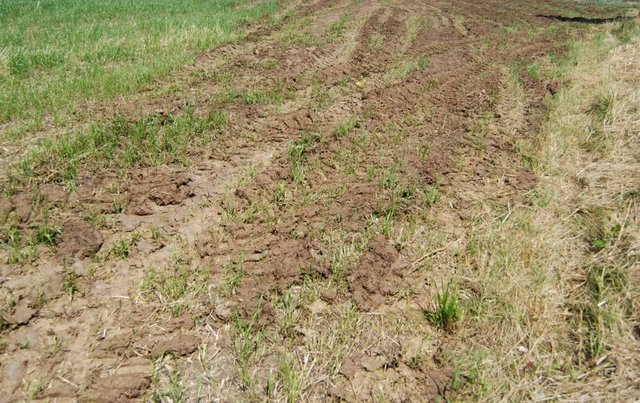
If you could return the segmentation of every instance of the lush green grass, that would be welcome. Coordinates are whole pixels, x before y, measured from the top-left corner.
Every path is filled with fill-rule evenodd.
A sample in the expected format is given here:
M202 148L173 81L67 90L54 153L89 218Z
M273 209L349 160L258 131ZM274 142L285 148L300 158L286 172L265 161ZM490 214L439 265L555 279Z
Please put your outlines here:
M18 173L22 178L45 177L51 180L72 186L79 172L84 170L111 168L115 169L142 166L155 166L167 163L187 163L189 147L211 145L216 134L226 123L226 116L214 110L205 116L198 116L189 111L181 116L170 116L165 120L154 116L130 122L119 116L111 120L98 122L85 130L66 133L57 137L46 137L35 147L29 150L16 166Z
M192 59L196 53L242 37L241 25L274 11L278 0L264 0L249 3L245 0L40 0L1 0L0 5L0 124L22 119L37 128L45 117L61 123L67 118L70 110L79 103L88 100L104 100L139 89L152 79L166 74L177 66Z

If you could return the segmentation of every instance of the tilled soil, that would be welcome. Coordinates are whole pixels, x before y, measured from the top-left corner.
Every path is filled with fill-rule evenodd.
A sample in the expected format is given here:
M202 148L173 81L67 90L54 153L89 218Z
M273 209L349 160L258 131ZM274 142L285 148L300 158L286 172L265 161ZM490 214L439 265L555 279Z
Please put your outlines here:
M27 398L114 401L148 398L157 392L157 382L150 368L165 356L175 357L171 364L180 371L186 390L197 390L188 378L198 372L194 363L215 351L216 368L207 369L219 398L252 400L265 398L249 394L242 385L234 323L255 318L254 326L269 328L281 320L273 298L311 279L323 285L322 304L352 304L358 312L383 312L402 298L403 285L412 281L414 255L382 234L372 235L370 229L386 220L436 215L429 192L443 192L458 215L445 218L453 229L471 219L466 208L478 200L517 201L537 183L515 150L518 140L535 134L543 118L545 98L561 85L528 73L527 67L551 54L561 55L576 26L553 25L558 4L548 1L319 1L291 6L296 14L286 14L278 23L252 26L247 40L212 50L165 81L114 105L88 105L77 112L84 120L109 119L116 113L132 121L146 117L224 111L228 121L209 148L191 148L189 166L140 167L125 173L105 169L96 174L81 173L72 192L55 183L22 184L15 195L0 202L0 220L14 222L26 237L45 219L61 227L53 248L40 245L36 258L25 264L0 265L2 343L0 393L4 402ZM375 398L376 384L384 384L392 401L433 399L447 393L453 372L438 353L414 367L402 362L397 346L382 344L377 355L361 352L345 355L330 378L320 380L305 391L309 396L351 400ZM360 252L340 268L335 258L342 244ZM266 381L265 368L252 373L259 385ZM521 93L513 93L513 81L518 81ZM246 94L264 94L257 102Z

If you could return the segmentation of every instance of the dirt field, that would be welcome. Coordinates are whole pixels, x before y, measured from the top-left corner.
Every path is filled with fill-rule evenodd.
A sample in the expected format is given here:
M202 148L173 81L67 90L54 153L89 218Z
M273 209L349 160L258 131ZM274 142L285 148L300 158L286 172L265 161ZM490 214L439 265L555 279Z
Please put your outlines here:
M542 176L525 149L545 127L550 100L570 83L567 77L545 74L567 56L569 40L579 40L620 12L562 1L322 1L291 4L270 20L250 25L248 39L216 48L144 91L108 103L90 102L76 110L77 127L26 152L25 141L3 143L6 197L0 198L0 223L5 227L0 272L1 401L42 400L125 401L133 399L167 401L345 400L350 401L395 401L544 399L554 395L554 381L593 365L602 355L583 358L582 352L533 335L544 323L545 313L525 303L523 310L488 292L500 289L485 276L481 249L496 251L475 237L488 221L507 222L516 206L536 209ZM535 263L512 275L507 257L490 270L492 278L539 274ZM472 363L495 361L510 380L493 384L486 368ZM448 313L435 302L455 282L454 313ZM511 344L513 357L491 357L492 346ZM522 393L519 382L528 382L526 372L539 383ZM550 275L540 282L542 300L554 278ZM566 350L565 361L556 358L554 349ZM593 24L570 20L585 15ZM499 293L521 293L506 286Z

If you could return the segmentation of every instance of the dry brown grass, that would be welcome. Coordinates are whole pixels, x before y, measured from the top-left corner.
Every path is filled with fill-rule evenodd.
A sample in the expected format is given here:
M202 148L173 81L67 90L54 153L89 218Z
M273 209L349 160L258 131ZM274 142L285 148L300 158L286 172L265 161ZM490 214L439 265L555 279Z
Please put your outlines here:
M467 382L458 397L463 400L472 396L481 400L568 400L603 399L632 400L638 396L638 376L640 346L638 331L640 216L638 193L640 186L640 94L639 90L640 52L638 39L621 47L617 38L609 33L611 28L607 32L574 47L575 67L563 72L571 84L553 100L547 122L540 136L526 147L536 158L541 181L530 195L531 205L510 206L506 209L486 206L478 210L478 224L470 228L466 251L440 257L440 265L454 271L458 282L470 284L476 294L463 295L466 315L451 349Z

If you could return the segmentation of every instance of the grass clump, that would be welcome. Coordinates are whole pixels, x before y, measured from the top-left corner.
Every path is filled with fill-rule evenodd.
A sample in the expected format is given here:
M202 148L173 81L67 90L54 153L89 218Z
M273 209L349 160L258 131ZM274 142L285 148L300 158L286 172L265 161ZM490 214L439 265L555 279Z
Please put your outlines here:
M283 383L283 387L286 394L286 399L287 403L294 403L296 400L299 392L300 384L297 373L291 361L285 358L280 365L280 372L282 379Z
M244 274L244 259L242 256L236 261L231 261L227 264L226 271L225 279L223 284L222 289L225 295L229 296L234 295L237 289L240 285L242 281Z
M80 279L80 276L72 270L66 270L63 280L63 291L67 294L72 301L75 295L75 294L79 292L79 287L78 283Z
M614 103L614 94L610 93L599 93L595 98L591 106L591 110L597 123L601 124L606 122L610 120L613 109Z
M130 251L130 244L127 240L123 239L121 239L113 245L109 252L119 259L125 259L129 257Z
M357 123L354 118L350 118L343 121L338 125L334 131L334 136L336 139L340 139L345 137L346 136L356 127Z
M55 246L56 242L56 237L62 234L62 230L60 228L52 226L47 223L44 223L38 227L35 238L37 242L49 246Z
M616 28L612 30L612 34L619 40L621 44L626 44L630 42L633 38L639 34L640 30L637 23L635 19L624 19Z
M292 143L289 147L288 152L288 156L291 172L291 177L297 185L302 185L305 180L305 167L304 167L308 154L312 149L314 145L320 141L320 137L316 135L309 135L303 134L300 139Z
M585 291L585 300L583 304L578 306L575 316L577 318L578 358L580 362L592 364L605 354L608 349L606 343L607 333L614 325L616 321L616 314L609 306L618 299L619 295L624 295L628 287L627 275L617 267L595 264L587 269Z
M6 262L9 264L22 264L30 260L35 254L37 249L36 244L31 238L23 239L20 229L16 226L9 226L4 232L0 240L0 246L7 251L7 257Z
M346 29L346 25L349 18L345 15L344 15L330 25L326 30L326 37L333 39L337 39L343 36Z
M458 290L449 282L437 292L435 302L435 309L431 312L427 313L427 319L434 325L446 330L451 330L454 325L462 317L462 310L459 297Z

